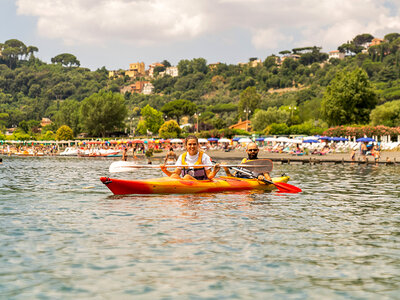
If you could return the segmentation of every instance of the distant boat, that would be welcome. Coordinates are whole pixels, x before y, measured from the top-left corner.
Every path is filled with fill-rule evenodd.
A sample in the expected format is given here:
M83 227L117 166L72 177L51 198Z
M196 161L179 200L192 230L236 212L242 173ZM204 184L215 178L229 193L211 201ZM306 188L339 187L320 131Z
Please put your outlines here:
M93 149L87 150L89 149L81 151L82 150L78 150L78 156L81 157L121 157L122 155L119 150L107 149Z
M73 147L67 147L64 151L59 154L61 156L77 156L78 154L78 149L77 149Z

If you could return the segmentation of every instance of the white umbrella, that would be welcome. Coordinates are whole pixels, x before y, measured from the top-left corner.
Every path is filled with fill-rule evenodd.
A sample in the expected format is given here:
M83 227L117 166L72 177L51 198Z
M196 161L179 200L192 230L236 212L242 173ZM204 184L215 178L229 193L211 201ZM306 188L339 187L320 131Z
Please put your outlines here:
M268 137L263 140L269 142L277 141L277 138L272 137Z
M208 143L208 140L204 138L199 138L198 141L200 143Z
M254 142L249 138L242 138L237 141L240 143L247 143Z
M225 138L221 138L221 140L220 138L218 142L221 143L229 143L232 141L229 139Z
M290 141L291 143L300 144L303 142L302 140L298 139L294 139Z
M183 140L181 139L174 139L170 140L170 143L183 143Z

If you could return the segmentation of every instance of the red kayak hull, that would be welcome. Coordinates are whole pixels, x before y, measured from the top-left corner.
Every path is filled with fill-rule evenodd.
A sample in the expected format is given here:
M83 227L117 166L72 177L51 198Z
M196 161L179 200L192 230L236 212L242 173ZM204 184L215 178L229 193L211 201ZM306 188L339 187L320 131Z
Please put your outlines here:
M156 178L141 180L127 180L104 177L99 178L111 191L114 195L139 194L174 194L197 193L210 193L230 191L235 191L259 189L260 190L273 190L277 188L274 185L261 183L254 179L245 179L229 177L222 177L211 180L197 181L177 179L173 179L168 177ZM288 175L283 177L273 178L273 182L281 182L286 183L289 179Z

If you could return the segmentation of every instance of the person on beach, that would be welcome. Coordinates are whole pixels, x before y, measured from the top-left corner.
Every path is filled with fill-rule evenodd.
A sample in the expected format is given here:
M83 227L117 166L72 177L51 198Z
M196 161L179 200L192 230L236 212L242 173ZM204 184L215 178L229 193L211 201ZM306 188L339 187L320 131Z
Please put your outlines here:
M128 151L127 147L124 147L123 154L122 155L122 159L123 161L127 161L127 157L128 159L127 155L127 151Z
M351 160L354 161L355 161L356 150L355 152L354 148L351 152Z
M246 152L248 157L242 159L241 164L245 164L246 162L258 159L258 157L259 149L257 144L253 142L252 142L248 144L246 148ZM228 168L224 167L225 173L226 171L227 176L230 176L242 178L249 178L248 176L239 172L235 172L234 174L231 174ZM263 180L267 180L271 181L271 177L270 176L267 172L263 174L258 174L257 179L261 181Z
M366 144L363 142L362 141L360 148L361 155L363 160L365 161L366 159L366 154L368 149L367 148Z
M160 165L161 170L169 177L178 179L182 178L186 180L204 180L213 179L216 175L220 169L220 165L216 164L212 171L212 165L211 158L206 154L199 149L199 143L197 137L193 135L189 135L185 140L186 152L180 155L175 165L178 166L173 172L168 171L165 164ZM197 165L207 165L204 167L194 167Z
M173 147L170 147L168 152L165 157L164 162L164 164L170 165L175 164L177 160L177 156L173 149Z

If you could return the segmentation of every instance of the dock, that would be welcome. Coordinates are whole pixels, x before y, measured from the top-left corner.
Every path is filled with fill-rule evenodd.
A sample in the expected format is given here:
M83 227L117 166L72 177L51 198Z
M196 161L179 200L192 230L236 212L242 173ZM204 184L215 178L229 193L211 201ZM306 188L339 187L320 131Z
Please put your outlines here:
M268 158L274 162L279 162L282 164L300 163L303 164L332 164L360 164L383 165L397 165L398 163L394 157L391 161L388 156L385 160L380 159L376 160L372 158L372 159L367 157L365 160L360 158L353 160L344 159L343 156L341 159L337 158L329 158L331 157L323 158L306 156L304 157L276 157Z

